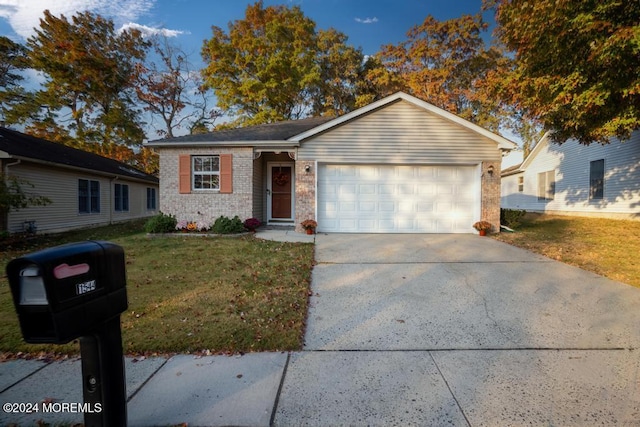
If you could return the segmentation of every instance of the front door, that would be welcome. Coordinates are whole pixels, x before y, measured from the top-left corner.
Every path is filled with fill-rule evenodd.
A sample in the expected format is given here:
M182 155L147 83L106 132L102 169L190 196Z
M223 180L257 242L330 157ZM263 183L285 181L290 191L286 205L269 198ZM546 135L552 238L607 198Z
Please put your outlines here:
M268 203L269 221L278 222L287 222L293 220L293 198L294 184L293 163L270 163L268 166L268 189L267 194Z

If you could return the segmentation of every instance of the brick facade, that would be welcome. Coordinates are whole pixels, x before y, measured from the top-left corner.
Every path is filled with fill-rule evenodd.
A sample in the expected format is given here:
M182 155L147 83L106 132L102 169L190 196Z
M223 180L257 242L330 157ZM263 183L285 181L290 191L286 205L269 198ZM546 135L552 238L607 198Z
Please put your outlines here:
M232 217L238 215L242 221L253 216L253 149L245 147L237 148L210 148L187 147L183 148L158 148L160 155L160 209L163 213L175 215L178 220L199 221L211 223L220 216ZM221 194L217 191L193 191L189 194L179 194L179 187L178 160L180 155L205 155L232 154L233 180L232 194Z
M299 223L307 219L316 219L316 208L315 204L316 198L316 162L305 160L303 161L296 161L295 168L296 181L295 196L295 223L296 231L301 232L305 231Z
M501 179L500 175L501 165L501 161L494 162L489 161L482 163L481 184L481 219L490 222L493 226L491 232L500 232L500 210L501 188ZM494 171L490 174L490 168Z

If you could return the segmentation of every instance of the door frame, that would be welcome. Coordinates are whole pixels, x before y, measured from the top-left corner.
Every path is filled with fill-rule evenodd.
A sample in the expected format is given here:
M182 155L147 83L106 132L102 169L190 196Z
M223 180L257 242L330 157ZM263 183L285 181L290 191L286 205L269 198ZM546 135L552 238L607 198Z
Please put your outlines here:
M291 161L290 162L284 161L276 161L272 162L267 162L266 198L267 200L267 224L292 224L295 220L295 162ZM291 167L291 218L280 218L274 219L272 216L272 172L274 167Z

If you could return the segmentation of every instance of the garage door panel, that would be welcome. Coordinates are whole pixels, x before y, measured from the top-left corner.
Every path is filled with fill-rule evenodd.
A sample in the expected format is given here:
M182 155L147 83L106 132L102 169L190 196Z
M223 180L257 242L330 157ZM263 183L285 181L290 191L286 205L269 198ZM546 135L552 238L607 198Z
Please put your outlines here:
M477 167L469 166L361 165L320 165L318 173L318 230L328 232L371 232L430 233L473 232L471 226L479 212L479 176Z
M358 189L359 195L375 195L376 193L376 184L359 184Z

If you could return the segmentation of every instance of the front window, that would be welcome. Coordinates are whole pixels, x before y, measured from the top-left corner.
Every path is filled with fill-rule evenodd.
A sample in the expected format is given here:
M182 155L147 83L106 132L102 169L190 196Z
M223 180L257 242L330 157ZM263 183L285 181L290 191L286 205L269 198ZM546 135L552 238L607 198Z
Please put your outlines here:
M524 190L524 177L520 176L519 178L518 176L518 192L522 193Z
M590 199L595 200L599 200L603 199L604 193L604 159L593 161L590 162Z
M129 186L125 184L120 184L116 183L114 186L114 207L115 211L129 211Z
M219 156L192 156L192 177L193 181L192 186L195 190L220 190L220 160Z
M78 209L79 213L100 213L100 185L99 181L94 180L78 179Z

